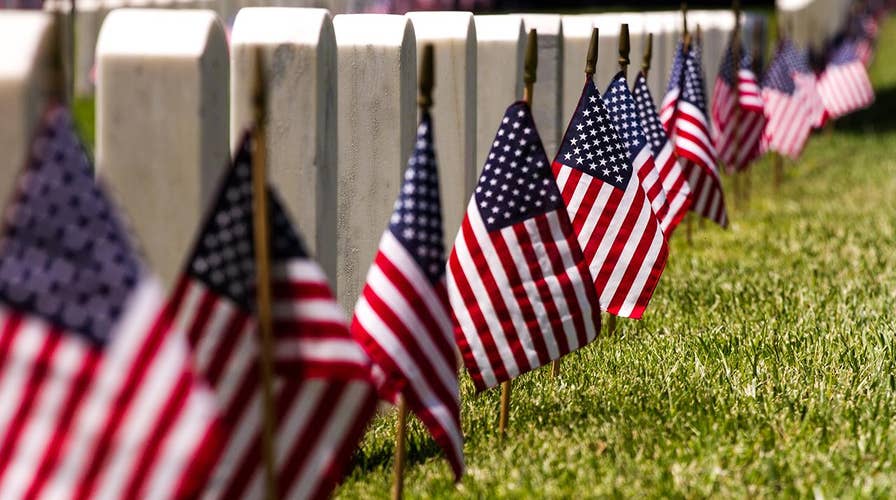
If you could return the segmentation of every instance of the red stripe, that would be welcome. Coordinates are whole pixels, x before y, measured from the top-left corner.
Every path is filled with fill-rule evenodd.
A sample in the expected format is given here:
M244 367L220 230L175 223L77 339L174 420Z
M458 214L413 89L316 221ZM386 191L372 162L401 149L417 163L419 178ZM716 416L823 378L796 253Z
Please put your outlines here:
M44 381L53 370L53 357L61 339L59 330L52 329L45 333L45 339L37 356L29 363L31 372L25 386L22 391L24 397L18 402L19 406L14 415L6 427L5 435L0 446L0 477L4 476L18 445L18 441L22 434L22 429L28 421L31 411L39 399L43 388ZM31 335L28 331L23 335ZM8 404L15 402L4 402Z

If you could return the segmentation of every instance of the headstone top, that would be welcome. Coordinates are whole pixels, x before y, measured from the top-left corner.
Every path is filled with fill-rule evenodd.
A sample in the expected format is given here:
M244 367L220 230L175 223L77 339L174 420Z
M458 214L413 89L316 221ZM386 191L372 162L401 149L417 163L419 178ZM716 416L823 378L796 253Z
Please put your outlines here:
M522 18L518 15L506 14L501 15L474 15L474 21L476 29L477 41L516 41L520 37L520 33L524 31Z
M336 34L337 45L344 46L350 45L373 46L385 46L400 47L408 41L409 30L412 38L410 41L415 43L414 28L411 20L403 15L381 14L342 14L334 17L333 21Z
M214 11L208 10L131 9L119 9L109 13L101 29L97 45L97 53L105 55L123 55L140 54L144 56L166 55L198 56L205 52L215 24L223 33L223 27ZM207 29L196 29L204 25Z
M308 8L268 7L251 7L241 9L237 14L231 36L231 45L248 42L267 44L293 43L308 44L317 44L320 37L320 27L330 16L328 9ZM238 24L242 29L235 29Z
M536 29L539 35L557 35L562 34L562 17L557 14L522 14L523 19L527 30L532 29Z
M568 39L584 37L590 39L591 33L594 26L593 16L587 15L563 15L562 20L564 37Z
M39 11L25 11L5 10L0 18L0 47L15 48L16 57L11 57L12 52L6 53L6 57L0 57L0 82L20 80L32 71L34 64L42 50L41 44L45 37L34 36L35 33L44 33L47 28L53 21L52 16Z
M417 40L429 40L443 38L464 38L472 34L475 38L475 32L472 13L460 11L428 11L424 12L409 12L405 15L410 18L414 24Z

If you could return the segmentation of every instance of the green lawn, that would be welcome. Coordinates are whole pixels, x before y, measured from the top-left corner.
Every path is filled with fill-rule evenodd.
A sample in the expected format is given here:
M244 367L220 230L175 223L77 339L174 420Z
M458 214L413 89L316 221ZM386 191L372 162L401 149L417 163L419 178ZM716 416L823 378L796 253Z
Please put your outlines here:
M561 378L554 380L545 369L515 380L509 436L503 441L497 436L498 390L476 395L468 377L462 376L462 416L468 472L459 485L453 486L448 466L416 419L411 428L406 490L409 497L675 497L896 496L896 187L896 66L896 20L892 19L885 28L873 76L878 92L877 107L837 123L835 131L814 136L801 162L788 166L781 192L773 191L770 162L759 163L752 173L753 190L749 206L734 207L730 231L695 224L693 245L686 244L683 228L673 240L669 264L643 322L620 321L620 332L565 358ZM395 417L390 413L374 422L358 454L355 467L337 494L341 498L387 496L390 487Z

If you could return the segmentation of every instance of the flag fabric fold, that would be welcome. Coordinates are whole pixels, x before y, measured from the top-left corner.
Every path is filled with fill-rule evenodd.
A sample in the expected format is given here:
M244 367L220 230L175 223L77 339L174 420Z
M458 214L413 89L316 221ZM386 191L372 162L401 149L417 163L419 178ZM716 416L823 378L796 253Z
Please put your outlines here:
M866 108L874 102L874 91L865 65L860 58L856 42L849 40L843 40L838 46L834 48L824 70L819 77L817 87L826 111L830 119L835 119L855 111Z
M779 45L779 55L785 59L791 72L791 76L799 93L803 94L803 100L809 109L813 128L821 128L826 122L828 118L822 98L817 87L818 79L810 64L807 50L800 50L791 39L784 38Z
M444 451L458 479L464 470L463 439L460 422L459 390L452 324L445 281L445 255L439 194L439 176L433 142L432 121L429 113L425 112L418 127L415 149L408 162L402 188L356 307L351 327L352 334L386 376L380 392L383 398L394 402L398 393L403 395L409 407L421 420Z
M647 77L640 72L634 83L632 94L637 107L637 111L641 124L652 149L658 173L660 177L669 207L665 217L659 220L664 233L668 238L684 217L692 204L691 192L678 158L675 154L673 146L661 124L655 105L647 84Z
M736 63L732 41L726 50L714 89L712 104L712 118L715 124L714 146L729 173L743 171L762 153L761 142L765 124L764 106L758 79L752 68L753 62L752 57L745 52Z
M600 329L600 310L586 262L575 236L560 193L552 177L550 167L528 103L518 102L508 108L495 137L447 265L448 292L455 320L455 336L467 369L478 391L489 388L555 360L593 340Z
M640 318L647 306L665 266L668 253L666 240L637 174L629 161L629 156L636 157L644 147L629 140L630 149L620 140L607 109L590 77L584 85L582 95L565 134L559 151L552 164L552 169L586 260L602 309L618 316Z
M640 122L636 104L629 88L625 75L621 72L616 75L607 88L604 99L617 134L628 150L629 154L629 162L632 166L650 203L655 216L664 234L667 234L663 222L668 219L670 206L657 169L653 152Z
M161 285L144 266L112 201L95 181L92 168L65 109L56 106L47 112L32 144L28 162L19 180L0 235L0 474L0 496L7 499L110 498L194 498L205 479L219 449L220 417L211 389L194 370L185 333L172 327Z
M715 222L724 228L728 226L728 218L719 174L717 153L713 145L711 128L707 110L705 89L698 49L693 42L687 51L680 41L676 52L667 93L661 106L660 116L666 131L674 145L676 153L682 162L682 166L686 174L693 201L691 210Z
M343 312L336 302L322 269L309 257L275 193L269 188L268 195L273 323L275 433L278 491L281 498L326 498L340 480L368 422L375 410L376 394L372 380L370 360L350 334ZM223 412L227 438L201 498L263 498L265 490L261 442L263 416L259 342L255 309L255 255L253 233L251 172L251 139L247 133L241 142L232 165L227 171L169 303L177 326L186 330L197 352L197 367L212 385Z
M766 123L762 141L762 150L775 152L793 159L797 159L805 146L816 118L816 112L805 89L797 86L788 59L784 57L779 47L768 68L762 82L762 93Z

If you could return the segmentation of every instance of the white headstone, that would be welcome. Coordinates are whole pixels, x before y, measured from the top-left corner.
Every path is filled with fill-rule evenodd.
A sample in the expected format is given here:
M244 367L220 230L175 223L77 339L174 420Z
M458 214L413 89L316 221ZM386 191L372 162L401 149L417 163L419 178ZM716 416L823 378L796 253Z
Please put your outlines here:
M564 42L563 52L564 56L563 71L564 88L563 92L562 119L567 120L571 117L577 105L582 92L585 81L585 76L584 72L592 31L594 27L592 16L586 15L567 15L562 17Z
M50 97L57 96L60 89L56 65L57 41L54 20L51 15L37 11L23 11L1 10L0 15L0 108L2 115L0 122L0 149L3 157L0 168L0 203L5 203L11 193L14 180L24 165L32 136Z
M682 22L680 13L673 11L669 12L651 12L645 14L645 23L654 34L651 66L648 75L648 84L652 95L658 106L665 95L675 49L681 37ZM639 58L639 61L643 61L643 52Z
M76 49L75 58L75 93L80 96L93 95L94 91L94 84L92 72L94 68L96 43L101 21L101 10L100 0L78 0L77 5L77 14L75 18L75 45Z
M565 128L570 116L562 116L563 102L562 96L564 87L563 76L563 29L560 15L548 14L523 14L525 30L536 29L538 42L538 65L533 94L533 115L549 159L553 157L557 151Z
M426 43L432 43L434 48L435 85L433 91L433 105L432 109L434 138L440 177L440 199L442 206L443 230L447 241L452 241L462 222L470 196L475 186L479 168L476 156L477 105L476 98L477 70L477 36L472 14L468 12L411 12L406 15L412 20L416 37L418 66Z
M100 33L97 50L97 166L124 206L153 266L170 286L180 270L221 172L229 161L228 126L229 64L224 30L213 11L122 9L109 13Z
M331 17L326 9L272 8L243 8L236 17L231 38L231 107L230 140L233 149L254 119L253 97L256 75L256 50L263 49L267 83L267 155L269 175L313 255L318 259L332 282L336 278L336 44Z
M506 107L521 97L523 85L523 61L526 39L521 17L513 15L478 15L474 18L477 33L477 143L476 164L478 169L484 163Z
M338 88L337 97L338 148L337 207L337 295L342 306L349 312L353 309L383 232L387 226L401 185L403 171L414 144L417 117L416 100L417 88L416 41L412 22L404 16L377 14L335 15L334 23L337 45Z

